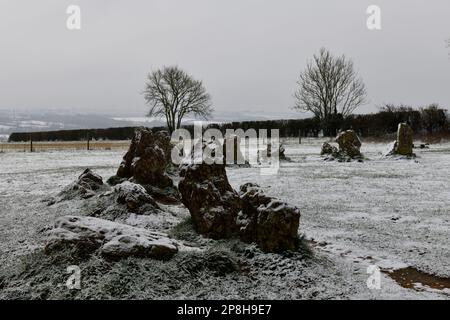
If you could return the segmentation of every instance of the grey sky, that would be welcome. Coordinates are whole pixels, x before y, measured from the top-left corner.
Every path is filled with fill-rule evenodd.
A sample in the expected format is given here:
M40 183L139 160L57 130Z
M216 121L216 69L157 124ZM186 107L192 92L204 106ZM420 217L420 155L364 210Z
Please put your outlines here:
M323 45L336 54L344 53L353 59L368 88L370 104L358 112L370 112L376 110L374 106L384 102L405 103L417 106L437 102L446 107L450 106L450 58L444 40L450 37L450 0L347 0L343 1L321 0L141 0L38 0L0 0L0 38L1 42L0 77L0 109L66 109L76 111L117 112L135 114L144 113L146 109L141 94L147 72L160 66L176 64L203 81L212 95L215 109L235 111L241 110L283 112L290 111L298 75L312 55ZM81 7L82 28L79 32L66 30L66 7L75 3ZM382 12L382 31L369 31L366 27L366 9L371 4L380 5Z

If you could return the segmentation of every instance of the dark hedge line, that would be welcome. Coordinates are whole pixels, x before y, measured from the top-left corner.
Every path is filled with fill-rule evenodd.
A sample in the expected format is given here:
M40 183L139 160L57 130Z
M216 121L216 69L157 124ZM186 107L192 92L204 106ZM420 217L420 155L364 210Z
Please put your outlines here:
M31 138L34 141L80 141L89 139L96 140L126 140L131 139L136 128L134 127L116 127L118 128L94 129L63 130L53 131L29 132L17 133L12 133L9 137L10 142L30 141Z
M338 116L323 122L315 118L283 120L249 121L214 124L207 125L210 128L216 128L224 133L228 129L241 129L245 130L252 129L258 130L263 129L279 129L280 137L317 137L322 130L332 136L338 131L344 129L353 129L362 137L376 137L388 134L395 133L400 122L408 122L416 133L447 133L449 129L449 122L446 110L432 106L418 110L405 106L396 107L387 105L378 113L358 115L354 115L344 118ZM29 141L32 137L32 141L76 141L89 139L98 140L126 140L131 139L136 127L117 127L119 128L67 130L25 133L12 133L9 138L9 142ZM193 125L182 126L193 134ZM153 127L154 131L167 130L163 127Z

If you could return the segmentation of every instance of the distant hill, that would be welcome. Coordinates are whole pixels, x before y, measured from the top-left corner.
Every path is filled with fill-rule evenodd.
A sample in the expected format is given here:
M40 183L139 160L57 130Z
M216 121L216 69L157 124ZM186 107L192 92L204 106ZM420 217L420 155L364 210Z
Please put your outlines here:
M96 128L134 127L138 126L157 127L166 125L164 120L137 115L130 116L89 113L75 113L60 111L44 111L22 112L16 112L9 110L0 110L0 136L6 136L14 132L28 132L45 131L68 130ZM239 121L262 120L290 118L301 118L302 114L296 113L262 113L246 111L240 112L215 112L210 122L218 123L222 122ZM192 118L188 118L183 121L183 124L191 124L196 120Z
M153 118L137 115L133 115L129 116L88 113L78 113L59 111L44 111L22 112L16 112L9 110L0 110L0 140L6 140L11 133L16 132L33 132L48 131L71 130L97 128L103 129L108 128L145 126L150 127L157 127L164 126L165 122L161 119ZM217 123L236 121L269 120L288 118L292 119L305 117L299 113L269 113L245 111L239 112L219 112L214 113L210 122ZM182 123L186 125L192 124L195 120L194 118L187 118Z

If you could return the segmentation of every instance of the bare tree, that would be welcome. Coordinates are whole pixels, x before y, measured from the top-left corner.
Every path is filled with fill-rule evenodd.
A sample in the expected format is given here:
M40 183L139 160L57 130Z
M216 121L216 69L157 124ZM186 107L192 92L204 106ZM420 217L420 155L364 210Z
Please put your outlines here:
M354 68L352 61L347 60L345 56L335 57L327 50L322 48L318 55L314 55L313 61L309 62L306 68L300 75L298 83L299 87L294 96L296 100L295 109L303 111L310 111L319 119L323 122L325 122L339 115L343 117L347 116L360 106L366 104L366 91L365 86L361 78L359 78Z
M194 79L184 71L175 66L170 66L154 71L149 74L143 94L146 102L151 107L148 116L158 116L165 117L168 129L170 133L180 127L182 119L188 115L193 115L201 118L208 119L213 110L211 107L211 98L204 87L202 82Z

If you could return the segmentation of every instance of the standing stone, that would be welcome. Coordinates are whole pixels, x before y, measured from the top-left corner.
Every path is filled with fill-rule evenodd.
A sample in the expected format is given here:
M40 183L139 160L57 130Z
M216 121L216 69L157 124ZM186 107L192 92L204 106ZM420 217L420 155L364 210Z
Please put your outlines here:
M257 184L248 183L241 186L239 194L242 202L243 211L239 213L237 221L239 229L239 235L242 241L250 243L255 242L264 252L278 252L288 250L295 250L298 245L298 230L299 226L300 212L298 208L274 198L267 196Z
M344 153L351 158L354 158L361 157L360 149L362 144L359 138L355 132L356 131L350 130L345 130L347 131L343 131L338 134L335 140L338 143L339 147L339 152L340 152Z
M218 239L229 238L236 234L237 229L236 224L236 218L240 209L240 200L238 195L228 182L225 169L225 164L210 164L202 163L200 164L187 164L183 166L180 171L180 179L178 187L182 197L182 202L190 211L194 227L198 233L214 239Z
M133 138L131 144L120 165L116 175L120 178L133 178L134 181L141 184L149 184L154 186L163 187L172 186L172 180L166 175L166 168L169 164L170 156L170 138L167 133L161 132L153 133L150 129L142 128L137 129Z
M407 156L412 156L413 154L413 131L409 125L405 123L400 123L398 127L397 136L396 154Z
M241 240L248 243L255 242L257 237L258 207L261 205L266 205L271 202L271 198L266 196L262 191L260 187L256 184L251 183L247 183L240 186L240 190L239 195L241 199L242 206L242 210L239 214L237 219L237 223L239 230L239 236Z
M258 164L267 163L265 162L270 163L272 160L276 162L276 158L281 161L290 161L290 157L289 159L285 154L285 150L284 146L280 143L278 144L278 148L274 147L274 151L272 153L272 144L270 141L265 148L258 148L257 153L257 162Z
M213 239L224 239L236 237L247 243L256 243L264 252L278 252L286 250L294 250L298 243L298 232L300 213L297 208L276 199L266 196L258 185L250 183L244 184L238 194L231 186L226 175L225 164L221 163L190 163L183 165L180 171L180 180L178 186L182 198L182 202L190 212L194 228L198 233ZM203 143L203 150L208 149L208 144Z
M398 127L397 136L397 140L391 143L388 147L386 151L382 156L388 157L397 155L399 156L414 157L415 155L413 152L413 132L411 128L408 124L404 123L400 123Z
M285 155L285 148L280 142L279 147L279 160L284 161L290 161L290 158Z

